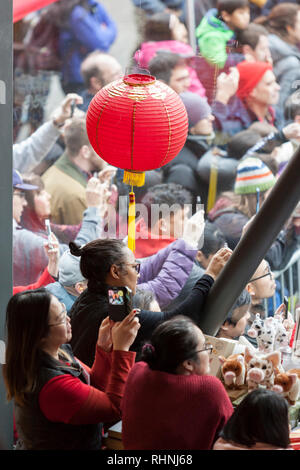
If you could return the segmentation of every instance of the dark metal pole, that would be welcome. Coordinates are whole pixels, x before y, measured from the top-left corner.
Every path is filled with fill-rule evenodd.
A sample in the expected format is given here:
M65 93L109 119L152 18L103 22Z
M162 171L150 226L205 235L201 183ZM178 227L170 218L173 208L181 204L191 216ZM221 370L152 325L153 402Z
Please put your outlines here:
M199 326L205 334L214 336L217 332L225 320L227 313L230 309L259 265L271 245L294 209L300 199L300 147L293 156L266 200L245 234L238 244L228 262L212 287L206 302Z
M0 119L0 141L1 145L0 160L0 245L1 253L0 257L1 261L0 276L0 448L11 449L13 441L13 427L12 406L6 402L6 393L2 376L2 364L4 359L5 337L5 312L7 303L12 293L12 126L12 56L12 0L1 0L0 5Z
M186 7L187 27L189 35L189 42L195 54L197 51L195 29L196 25L195 24L195 9L194 0L186 0L186 4L185 9Z

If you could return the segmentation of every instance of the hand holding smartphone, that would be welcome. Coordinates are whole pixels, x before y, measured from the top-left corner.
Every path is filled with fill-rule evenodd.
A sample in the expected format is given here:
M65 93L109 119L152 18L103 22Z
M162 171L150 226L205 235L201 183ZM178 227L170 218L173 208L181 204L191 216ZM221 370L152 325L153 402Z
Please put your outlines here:
M108 297L109 308L108 310L109 318L115 322L121 321L131 312L132 308L132 292L128 287L124 287L110 286L107 293Z
M49 249L53 249L53 247L51 237L52 232L51 229L50 225L50 221L49 219L45 219L45 224L48 237L48 241Z

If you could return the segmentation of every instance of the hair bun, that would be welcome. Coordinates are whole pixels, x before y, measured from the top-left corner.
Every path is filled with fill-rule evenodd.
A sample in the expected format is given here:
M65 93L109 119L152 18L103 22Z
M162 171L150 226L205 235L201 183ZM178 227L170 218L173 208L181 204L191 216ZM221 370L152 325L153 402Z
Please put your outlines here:
M72 255L79 257L81 256L83 252L81 248L74 242L70 242L69 245L70 251Z

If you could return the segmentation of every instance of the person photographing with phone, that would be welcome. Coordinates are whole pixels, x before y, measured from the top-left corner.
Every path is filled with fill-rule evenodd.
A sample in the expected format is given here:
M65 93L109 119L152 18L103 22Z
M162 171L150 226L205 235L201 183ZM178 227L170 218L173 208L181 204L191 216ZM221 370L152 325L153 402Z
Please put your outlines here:
M8 301L6 318L7 334L6 365L2 366L8 401L14 399L15 409L15 421L19 439L17 445L17 449L33 450L100 450L102 422L119 421L121 414L121 403L126 379L135 359L135 352L128 351L140 327L136 312L132 311L122 322L112 322L108 317L104 318L97 330L97 338L94 350L94 362L91 368L76 359L69 344L72 336L71 324L64 305L45 288L17 293Z
M76 356L86 364L91 365L93 361L94 349L97 339L97 331L101 322L107 315L109 310L108 291L111 287L128 287L134 296L135 293L141 264L135 258L133 253L121 240L111 239L98 239L86 244L81 248L73 242L69 243L71 254L80 257L80 269L84 278L88 281L87 288L75 301L69 313L73 332L71 345ZM228 260L232 253L229 248L221 248L212 258L202 278L198 280L191 292L183 302L168 312L140 310L139 317L141 327L138 335L132 346L132 350L138 352L142 342L150 337L153 330L160 323L178 314L185 315L193 319L197 323L201 314L202 306L215 279Z

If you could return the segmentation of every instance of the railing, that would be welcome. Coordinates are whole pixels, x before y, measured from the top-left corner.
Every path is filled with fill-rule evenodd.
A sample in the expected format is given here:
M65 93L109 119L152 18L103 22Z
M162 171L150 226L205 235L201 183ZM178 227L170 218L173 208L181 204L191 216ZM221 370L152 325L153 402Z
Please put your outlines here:
M298 249L293 255L288 263L282 270L278 271L273 271L273 275L276 280L280 282L280 292L279 292L281 304L285 295L287 295L289 302L289 310L295 319L295 309L297 304L300 300L300 249ZM273 297L273 303L271 303L271 310L275 311L278 304L278 300L275 293ZM266 312L268 308L268 305L270 309L270 304L266 298L265 301ZM278 290L277 293L278 296Z

